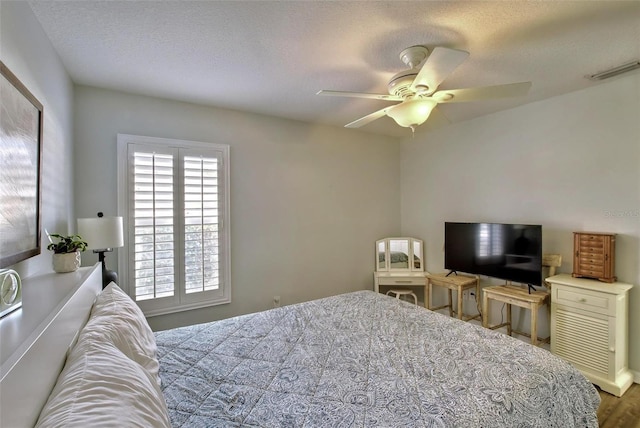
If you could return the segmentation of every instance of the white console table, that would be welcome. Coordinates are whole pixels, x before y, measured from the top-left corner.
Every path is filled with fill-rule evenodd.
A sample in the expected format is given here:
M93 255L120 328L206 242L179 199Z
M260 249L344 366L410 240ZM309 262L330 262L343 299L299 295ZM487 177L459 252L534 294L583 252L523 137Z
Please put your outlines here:
M551 286L551 352L569 361L577 368L593 383L597 385L603 390L620 397L631 385L633 377L628 368L628 294L633 285L617 282L605 283L590 279L574 278L570 275L562 274L545 279Z
M22 279L22 307L9 314L0 320L0 388L2 395L0 402L0 427L28 426L35 425L38 415L31 412L30 402L45 402L64 364L65 353L75 340L74 336L87 319L87 311L102 287L102 278L101 265L97 264L92 267L80 268L77 272L59 274L53 272ZM41 364L43 354L51 356L47 367ZM58 332L58 334L43 334L46 330Z

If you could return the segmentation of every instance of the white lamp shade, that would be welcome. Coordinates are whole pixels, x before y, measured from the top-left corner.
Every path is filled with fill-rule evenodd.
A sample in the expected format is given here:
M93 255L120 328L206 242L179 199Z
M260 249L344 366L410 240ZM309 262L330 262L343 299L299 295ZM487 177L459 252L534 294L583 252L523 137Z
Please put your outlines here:
M415 127L425 122L431 113L433 109L437 104L437 101L431 98L418 98L403 102L388 109L386 114L394 119L398 125L405 127Z
M104 249L121 247L124 245L123 232L123 221L122 217L95 217L93 218L79 218L77 221L78 229L78 233L88 245L88 249Z

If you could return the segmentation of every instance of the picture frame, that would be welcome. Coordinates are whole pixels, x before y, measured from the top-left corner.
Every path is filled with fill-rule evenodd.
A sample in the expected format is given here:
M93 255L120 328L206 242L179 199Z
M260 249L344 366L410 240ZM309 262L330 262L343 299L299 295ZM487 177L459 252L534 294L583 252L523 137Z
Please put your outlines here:
M0 268L6 267L41 253L41 223L43 128L43 106L12 72L0 60L0 166L0 241Z

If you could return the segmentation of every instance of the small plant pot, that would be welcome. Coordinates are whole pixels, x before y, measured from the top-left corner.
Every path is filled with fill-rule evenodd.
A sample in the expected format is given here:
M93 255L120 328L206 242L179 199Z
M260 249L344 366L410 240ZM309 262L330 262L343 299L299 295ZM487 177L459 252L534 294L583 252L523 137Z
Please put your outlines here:
M80 253L81 252L77 251L72 253L54 253L52 258L53 270L58 273L63 273L76 271L80 267L81 257Z

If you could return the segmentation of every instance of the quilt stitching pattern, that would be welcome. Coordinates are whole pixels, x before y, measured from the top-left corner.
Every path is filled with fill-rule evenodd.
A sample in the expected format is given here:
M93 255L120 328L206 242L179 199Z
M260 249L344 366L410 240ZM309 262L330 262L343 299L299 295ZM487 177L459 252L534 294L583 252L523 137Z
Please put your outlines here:
M497 332L459 321L371 291L360 291L205 324L190 326L156 333L163 391L173 427L476 427L519 426L598 427L595 411L600 400L595 388L572 366L547 352Z

